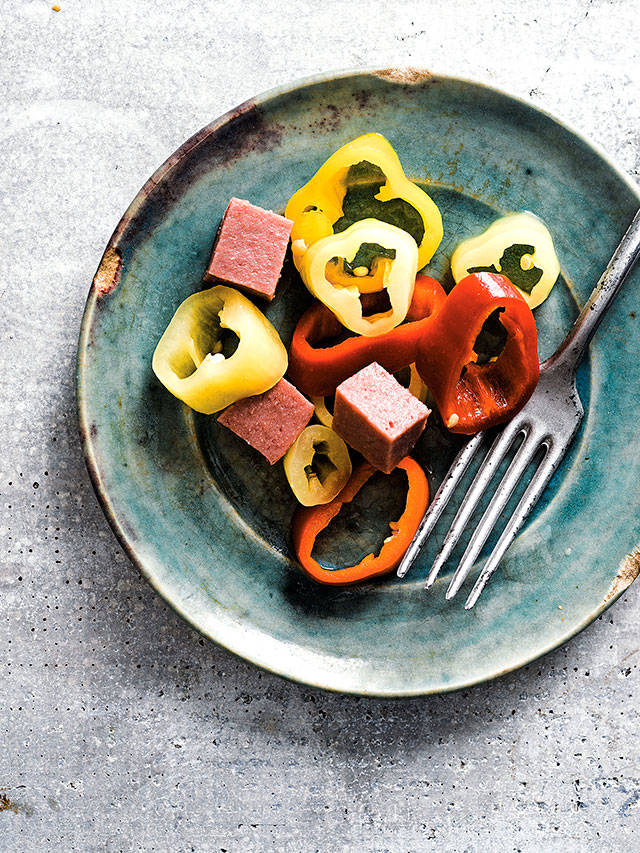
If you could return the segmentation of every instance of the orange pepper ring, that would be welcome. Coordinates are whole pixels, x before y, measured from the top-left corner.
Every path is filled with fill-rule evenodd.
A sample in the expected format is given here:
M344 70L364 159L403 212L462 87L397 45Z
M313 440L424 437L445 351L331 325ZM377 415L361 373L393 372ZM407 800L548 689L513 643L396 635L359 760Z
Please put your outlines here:
M314 581L329 585L348 585L389 573L398 566L414 536L423 517L429 502L429 489L427 479L422 469L415 460L408 456L399 462L395 469L402 468L407 475L408 485L406 506L398 521L392 523L392 534L385 541L377 556L371 553L356 565L337 569L327 569L311 556L317 537L340 511L343 505L352 501L360 490L378 469L366 462L362 462L354 471L349 481L338 495L330 503L313 507L299 507L294 515L292 527L292 545L301 567Z

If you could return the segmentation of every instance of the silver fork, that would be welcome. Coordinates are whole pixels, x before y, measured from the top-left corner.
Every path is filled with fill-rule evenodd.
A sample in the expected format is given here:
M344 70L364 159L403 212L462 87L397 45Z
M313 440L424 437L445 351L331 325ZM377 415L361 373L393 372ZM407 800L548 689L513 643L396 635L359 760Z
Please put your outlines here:
M638 211L612 257L605 271L567 336L556 352L541 365L538 385L524 408L498 432L461 503L427 578L426 589L430 588L453 551L494 474L519 436L523 439L472 535L446 592L446 599L452 599L460 589L518 484L538 454L544 453L521 498L485 564L465 604L465 609L472 608L563 459L579 428L584 412L576 387L576 370L592 337L640 253L640 211ZM399 577L406 575L432 531L466 470L486 440L487 433L478 433L469 440L457 455L427 511L397 571Z

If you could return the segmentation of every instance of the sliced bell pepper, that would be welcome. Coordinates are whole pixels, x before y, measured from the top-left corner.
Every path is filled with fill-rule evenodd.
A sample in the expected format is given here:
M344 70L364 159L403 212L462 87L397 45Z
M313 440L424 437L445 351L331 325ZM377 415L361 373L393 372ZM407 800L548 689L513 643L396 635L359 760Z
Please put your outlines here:
M397 522L390 522L391 534L385 541L378 555L370 554L356 565L333 570L324 567L311 556L317 536L326 528L345 503L351 502L360 490L378 469L363 461L354 471L348 483L336 498L328 504L312 508L298 508L294 516L292 527L292 542L294 551L302 569L313 579L322 584L339 585L348 585L389 573L397 567L412 540L425 513L429 500L428 482L422 468L410 457L406 457L395 466L404 470L407 476L408 488L405 509Z
M329 308L346 328L358 334L369 336L383 333L396 326L404 320L411 301L417 269L417 249L414 241L406 232L394 226L372 219L367 219L357 222L340 234L328 236L314 243L305 254L299 269L302 278L309 291ZM386 292L390 309L365 317L361 295Z
M453 289L420 341L416 363L420 375L434 397L443 421L449 430L456 433L472 434L508 420L522 408L533 392L539 377L536 325L531 310L523 298L503 275L483 272L466 276ZM497 311L507 336L504 348L497 358L484 364L478 364L474 345L485 321Z
M316 418L320 421L320 423L332 429L333 417L327 406L326 396L311 396L310 399L314 406Z
M428 389L417 370L415 363L410 364L410 379L408 389L410 393L422 402L426 404L428 393Z
M275 328L251 301L234 289L219 285L189 296L178 308L156 347L151 365L158 379L175 396L197 411L208 415L217 412L238 400L267 391L281 379L287 368L288 359L286 350ZM230 330L238 340L235 350L225 352L225 330Z
M294 221L291 237L294 263L300 271L302 258L308 249L318 240L329 235L340 233L358 221L371 218L396 226L410 234L418 247L418 268L425 266L434 254L443 236L442 219L437 206L426 193L406 177L398 156L388 141L380 134L368 133L339 148L320 168L307 184L295 193L287 204L285 216Z
M532 213L524 212L506 215L495 221L482 234L464 241L456 247L451 260L451 268L456 283L471 273L487 271L501 273L516 287L532 309L542 303L548 296L559 275L560 267L551 235L544 223Z
M315 398L332 394L340 383L375 360L388 371L393 373L414 362L417 354L418 344L432 316L440 309L446 298L445 292L436 280L428 276L418 275L415 280L415 286L411 304L407 313L406 322L383 334L371 337L352 337L332 346L322 346L322 342L338 336L342 330L339 321L323 304L316 302L303 314L296 327L290 349L289 375L292 381L301 391Z
M297 500L304 506L313 506L330 503L343 488L351 476L352 466L347 446L341 437L331 429L321 424L315 424L305 428L288 451L283 460L285 473L290 486Z

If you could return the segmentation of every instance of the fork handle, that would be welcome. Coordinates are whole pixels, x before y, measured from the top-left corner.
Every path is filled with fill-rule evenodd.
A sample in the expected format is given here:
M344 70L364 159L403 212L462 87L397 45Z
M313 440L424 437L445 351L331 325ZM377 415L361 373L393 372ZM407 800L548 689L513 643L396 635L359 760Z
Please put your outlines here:
M607 267L564 341L557 350L545 363L548 367L555 365L567 367L574 372L600 323L621 287L640 253L640 211L639 209L615 251Z

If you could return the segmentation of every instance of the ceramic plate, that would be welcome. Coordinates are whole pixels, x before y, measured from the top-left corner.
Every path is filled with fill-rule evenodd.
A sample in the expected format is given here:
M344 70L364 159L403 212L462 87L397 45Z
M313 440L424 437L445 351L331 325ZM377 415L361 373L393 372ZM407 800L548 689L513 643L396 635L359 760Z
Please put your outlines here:
M107 247L88 297L79 344L78 393L81 428L88 468L107 516L129 556L165 599L204 635L259 665L287 677L328 689L365 694L399 696L444 691L471 685L517 668L565 641L596 618L636 577L640 564L640 459L638 443L640 320L638 302L640 272L633 273L599 331L579 375L579 391L587 411L577 441L474 611L463 610L463 596L448 604L443 597L451 565L428 595L421 589L435 546L431 544L409 576L348 589L320 588L301 575L292 559L287 537L294 505L280 464L272 468L212 418L195 415L161 387L150 370L153 349L180 302L199 289L218 224L231 195L280 212L290 197L339 146L365 132L379 131L391 141L411 179L425 185L442 211L445 235L427 271L447 283L449 258L458 240L478 232L503 212L528 209L542 216L553 234L562 267L562 279L536 313L542 358L550 354L564 336L638 207L640 196L627 177L578 135L528 104L478 84L412 70L386 70L316 79L249 101L208 126L183 145L144 186L123 217ZM319 546L322 559L335 566L379 546L401 498L402 483L379 475ZM308 296L288 261L276 298L267 311L286 343ZM424 464L434 490L457 448L434 417L414 454ZM450 515L437 528L435 539L441 538Z

